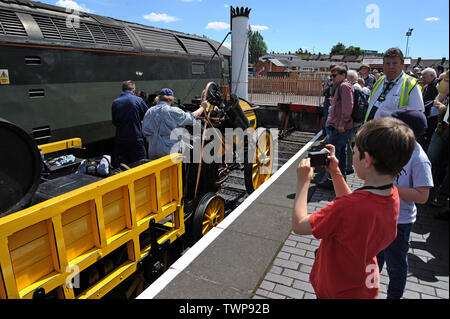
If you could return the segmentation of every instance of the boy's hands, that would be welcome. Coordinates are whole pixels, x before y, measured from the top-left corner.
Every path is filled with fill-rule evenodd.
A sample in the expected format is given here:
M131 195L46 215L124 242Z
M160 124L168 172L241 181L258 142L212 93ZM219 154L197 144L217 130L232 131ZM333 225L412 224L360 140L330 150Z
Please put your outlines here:
M327 144L323 150L327 150L329 153L329 154L328 158L329 162L328 166L325 166L326 171L331 174L336 173L338 170L339 172L339 162L335 154L335 147L331 144Z
M306 158L301 160L297 168L297 175L298 183L301 184L309 183L312 179L314 174L314 168L311 167L309 158Z

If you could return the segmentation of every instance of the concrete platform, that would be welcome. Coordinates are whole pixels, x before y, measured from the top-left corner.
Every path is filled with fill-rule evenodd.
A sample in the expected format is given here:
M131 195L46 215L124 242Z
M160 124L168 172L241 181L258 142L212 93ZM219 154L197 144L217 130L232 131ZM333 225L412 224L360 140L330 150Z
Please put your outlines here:
M319 142L308 145L274 175L272 179L251 195L219 225L192 247L156 281L140 295L137 299L262 299L312 299L317 298L309 281L309 274L314 261L314 252L321 242L312 236L299 236L291 233L291 216L296 184L296 168L300 159L306 156L308 148L320 147ZM432 209L427 205L418 205L418 217L411 235L411 247L409 255L410 266L406 292L404 298L413 299L449 299L449 240L448 236L449 222L434 219ZM311 186L308 203L309 214L328 204L334 197L334 192L316 188L314 183L318 181L323 173L319 168ZM385 298L388 279L385 269L381 274L381 288L379 298ZM353 190L363 185L356 174L348 175L348 182Z

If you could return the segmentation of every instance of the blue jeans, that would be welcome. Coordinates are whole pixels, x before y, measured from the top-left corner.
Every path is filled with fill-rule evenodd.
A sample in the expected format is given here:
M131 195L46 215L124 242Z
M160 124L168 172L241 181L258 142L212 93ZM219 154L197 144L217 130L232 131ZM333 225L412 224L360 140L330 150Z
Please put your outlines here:
M345 132L341 133L336 129L330 131L329 143L336 147L335 148L336 156L339 162L339 168L341 172L346 180L347 162L347 154L348 150L347 146L349 142L353 129L345 130Z
M379 271L381 272L385 261L386 262L388 275L389 275L389 282L387 294L387 299L400 299L403 295L405 289L408 271L408 253L410 246L410 234L414 223L408 224L397 224L397 236L391 244L377 255L377 260L379 267Z

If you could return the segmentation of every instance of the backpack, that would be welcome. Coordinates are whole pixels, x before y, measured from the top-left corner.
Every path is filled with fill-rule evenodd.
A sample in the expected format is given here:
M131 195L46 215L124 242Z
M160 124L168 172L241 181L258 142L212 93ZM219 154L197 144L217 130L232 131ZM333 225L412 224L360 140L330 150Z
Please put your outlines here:
M106 177L110 175L111 162L111 158L109 155L105 155L100 159L91 159L83 160L80 165L77 172L79 174L84 174L96 176L101 177Z
M364 120L368 106L368 102L369 96L365 94L362 90L356 87L355 86L354 99L354 103L352 112L351 116L354 122L360 123L364 122Z
M368 97L364 97L365 95L360 89L354 86L353 103L353 107L351 115L352 120L357 123L361 123L363 122L365 117L368 104ZM340 88L339 86L338 93L338 97L336 98L340 99ZM367 106L364 104L367 103Z

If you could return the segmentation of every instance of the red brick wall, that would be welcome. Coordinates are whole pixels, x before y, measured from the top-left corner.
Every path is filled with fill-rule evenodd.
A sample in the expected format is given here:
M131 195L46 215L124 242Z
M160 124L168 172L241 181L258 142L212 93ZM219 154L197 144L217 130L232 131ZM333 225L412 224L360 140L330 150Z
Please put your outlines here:
M263 61L258 61L256 64L256 68L257 72L260 72L262 69L264 65L265 69L265 72L284 72L286 71L286 67L282 67L276 66L272 63L270 61L266 61L262 62Z

